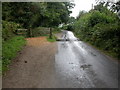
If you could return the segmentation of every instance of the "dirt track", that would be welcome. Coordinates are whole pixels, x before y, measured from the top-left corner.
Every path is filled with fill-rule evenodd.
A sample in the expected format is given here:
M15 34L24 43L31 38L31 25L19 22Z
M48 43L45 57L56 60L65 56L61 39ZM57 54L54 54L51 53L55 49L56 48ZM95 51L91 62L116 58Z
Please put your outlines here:
M24 48L12 63L10 66L10 70L6 72L6 74L3 78L2 84L3 88L40 88L55 87L56 82L55 81L54 66L55 54L57 50L57 46L56 43L51 43L47 41L45 37L39 37L35 38L27 38L27 44Z

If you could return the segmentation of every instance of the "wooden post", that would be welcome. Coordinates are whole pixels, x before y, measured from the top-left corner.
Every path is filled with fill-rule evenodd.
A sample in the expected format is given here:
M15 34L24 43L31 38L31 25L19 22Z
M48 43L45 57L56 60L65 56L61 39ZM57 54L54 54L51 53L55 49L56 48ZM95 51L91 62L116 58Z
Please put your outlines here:
M52 28L50 28L50 33L49 38L52 39Z
M18 34L17 31L19 30L15 30L14 34L15 32L16 36Z
M28 32L28 37L31 37L31 31L29 27Z
M32 31L30 27L30 37L32 37Z

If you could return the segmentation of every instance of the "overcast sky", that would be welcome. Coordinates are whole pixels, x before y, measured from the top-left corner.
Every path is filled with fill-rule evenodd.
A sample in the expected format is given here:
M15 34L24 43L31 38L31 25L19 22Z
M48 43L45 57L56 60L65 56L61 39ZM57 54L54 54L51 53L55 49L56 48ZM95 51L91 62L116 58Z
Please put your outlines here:
M75 6L72 10L72 12L71 16L76 17L79 13L79 11L83 10L88 11L92 8L92 4L95 4L95 0L74 0Z
M72 10L72 14L70 16L76 17L77 15L78 17L79 12L83 10L88 11L92 9L92 4L95 5L95 0L73 0L75 4L75 6ZM105 1L116 2L120 0L118 0L103 0Z

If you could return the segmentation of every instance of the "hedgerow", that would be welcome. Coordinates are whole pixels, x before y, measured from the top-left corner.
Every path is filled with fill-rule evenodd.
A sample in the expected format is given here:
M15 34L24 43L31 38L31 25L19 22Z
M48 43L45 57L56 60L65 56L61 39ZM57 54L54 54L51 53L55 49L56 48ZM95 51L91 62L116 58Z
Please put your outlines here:
M111 55L116 57L119 58L120 58L119 49L120 51L119 47L119 43L120 27L120 21L116 14L111 12L111 11L108 10L106 14L106 12L101 12L97 10L92 10L94 11L91 11L87 13L82 16L76 21L74 25L75 25L75 29L74 31L80 39L85 41L89 42L99 48L110 53Z

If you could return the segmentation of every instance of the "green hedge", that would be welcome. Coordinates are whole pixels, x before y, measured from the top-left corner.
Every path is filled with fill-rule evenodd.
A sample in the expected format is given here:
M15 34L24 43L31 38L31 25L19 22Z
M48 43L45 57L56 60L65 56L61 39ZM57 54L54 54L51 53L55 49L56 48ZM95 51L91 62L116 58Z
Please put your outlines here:
M87 13L81 17L80 17L78 21L75 22L75 29L74 31L78 37L82 40L89 42L99 48L110 53L113 56L117 57L119 60L120 58L119 50L120 50L119 46L119 42L118 39L119 41L120 29L120 21L116 14L114 13L109 12L111 11L107 11L107 14L103 12L99 12L99 11L94 10L91 12Z
M2 21L2 36L3 40L7 40L15 36L15 32L18 28L22 27L18 24L13 22Z

